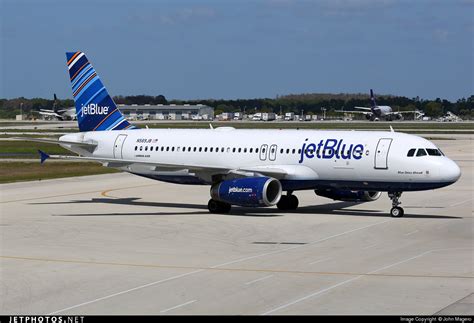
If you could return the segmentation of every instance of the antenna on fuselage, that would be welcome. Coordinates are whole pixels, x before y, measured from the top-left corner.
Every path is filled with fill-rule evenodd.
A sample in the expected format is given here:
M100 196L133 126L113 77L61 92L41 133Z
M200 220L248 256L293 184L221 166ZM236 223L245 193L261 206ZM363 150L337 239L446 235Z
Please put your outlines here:
M390 124L390 128L391 132L395 132L391 125Z
M210 129L213 130L214 129L211 123L209 123Z

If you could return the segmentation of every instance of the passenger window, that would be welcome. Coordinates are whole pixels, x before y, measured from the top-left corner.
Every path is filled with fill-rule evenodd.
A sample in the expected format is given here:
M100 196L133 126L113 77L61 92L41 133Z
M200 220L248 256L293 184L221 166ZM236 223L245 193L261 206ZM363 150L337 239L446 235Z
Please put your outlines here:
M135 146L135 151L137 151L138 147L139 146Z
M301 149L298 149L298 154L301 154Z
M161 149L161 151L164 151L164 146L162 146Z
M423 149L418 149L416 156L418 157L421 156L426 156L427 154L425 150Z
M142 151L143 147L141 145L140 147L140 151Z
M281 149L280 150L280 154L283 154L284 150L283 148Z
M175 151L175 147L171 147L173 148L170 150L174 152Z
M441 156L441 154L439 150L437 149L431 149L427 148L426 150L428 154L428 155L433 156Z
M258 153L259 149L257 147L255 150L255 153Z
M221 147L221 152L224 152L225 150L225 148L223 147Z
M236 150L236 148L233 148L232 151L234 154Z
M166 151L169 151L169 148L171 147L167 146L166 149Z
M148 146L146 146L145 149L146 152L148 150Z
M416 149L414 148L412 149L410 149L407 154L407 157L413 157L415 153Z
M208 148L209 147L205 147L204 150L204 152L207 152Z
M241 151L241 148L238 148L238 153L242 152Z
M249 153L252 153L253 152L253 148L250 148L249 151Z
M295 149L292 149L292 154L295 154Z
M213 152L213 147L210 147L210 152Z
M159 147L157 145L155 148L155 151L158 151L159 149Z
M243 152L246 153L247 152L247 148L244 148Z
M202 152L202 147L199 147L199 152Z
M286 152L288 155L290 151L290 149L287 149Z

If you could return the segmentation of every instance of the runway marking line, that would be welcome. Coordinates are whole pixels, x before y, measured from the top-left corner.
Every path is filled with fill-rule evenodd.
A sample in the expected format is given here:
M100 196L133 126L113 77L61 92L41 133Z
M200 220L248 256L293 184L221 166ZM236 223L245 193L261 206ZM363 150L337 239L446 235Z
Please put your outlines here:
M198 270L196 271L190 272L183 274L175 276L170 277L165 279L150 283L133 288L123 291L106 296L99 298L86 302L72 306L47 314L48 315L53 315L72 309L93 303L103 300L107 299L127 293L133 291L145 288L151 286L183 277L202 271L203 270Z
M334 275L357 276L370 276L393 277L422 278L441 278L464 279L472 279L474 276L458 276L436 275L420 275L398 274L384 274L366 273L344 272L311 271L288 270L282 269L250 268L236 268L214 267L181 266L150 264L119 263L109 262L102 262L79 260L75 260L42 258L7 256L2 255L0 258L6 259L48 262L69 263L91 265L100 265L149 268L164 269L183 269L204 271L205 270L229 272L256 272L271 273L294 274ZM333 258L324 258L323 259L312 263L322 262ZM379 270L386 269L387 268L383 268Z
M313 297L317 296L326 292L333 289L359 279L365 276L370 276L375 274L380 271L402 264L421 257L430 253L444 250L463 249L467 249L472 250L472 248L445 248L443 249L435 249L427 251L417 255L383 267L377 269L367 273L361 274L357 276L326 288L315 292L303 297L282 305L273 309L261 314L262 315L267 315L288 307ZM474 278L474 277L465 277L468 278Z
M143 187L157 185L157 183L153 183L155 184L150 184L134 186L125 187L121 188L111 189L103 191L99 190L93 191L80 192L64 194L48 196L34 198L22 199L5 201L1 201L0 204L16 202L20 202L34 200L53 198L60 197L70 196L75 195L79 195L95 193L101 193L102 196L107 197L112 197L105 194L111 191L122 190Z
M253 280L245 283L245 285L250 285L257 282L265 280L274 276L275 275L270 275L257 279Z
M311 262L311 263L308 264L311 265L318 263L324 262L324 261L332 259L331 257L326 257L328 258L325 258Z
M209 268L204 268L197 270L191 272L186 274L176 276L166 279L136 287L128 290L116 293L93 300L69 307L52 313L53 314L65 311L70 309L79 307L84 305L89 304L123 294L129 292L133 291L154 285L171 280L190 275L196 273L202 272L206 270L216 270L218 267L220 271L221 270L236 270L244 271L244 269L233 269L219 268L224 266L256 258L287 251L308 246L350 233L354 232L378 225L394 221L393 219L375 223L362 227L350 230L314 241L306 245L301 245L288 248L272 252L265 253L253 256L241 258L236 260L227 262L222 264L213 266ZM89 263L91 262L80 261L83 263ZM334 275L336 273L326 273ZM262 270L252 270L255 271L264 271ZM5 256L0 256L0 257L5 258ZM14 259L14 256L9 258ZM472 278L470 277L462 277L465 278ZM44 262L48 260L43 259ZM165 269L167 267L161 266ZM271 270L266 272L272 272Z
M172 310L188 305L193 303L197 301L198 300L193 300L173 307L160 311L160 313L165 313Z

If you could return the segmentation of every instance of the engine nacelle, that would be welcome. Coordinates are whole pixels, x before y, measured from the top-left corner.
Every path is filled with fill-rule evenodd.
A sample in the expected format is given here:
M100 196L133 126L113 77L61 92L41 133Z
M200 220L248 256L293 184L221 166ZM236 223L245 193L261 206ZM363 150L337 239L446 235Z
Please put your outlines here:
M372 191L362 191L340 190L331 190L315 190L315 193L320 196L326 197L335 200L354 202L362 202L375 201L381 196L382 192Z
M212 186L211 189L211 197L215 200L241 206L273 206L279 202L282 192L282 188L281 184L277 179L266 177L249 177L245 178L242 178L230 180L226 180Z

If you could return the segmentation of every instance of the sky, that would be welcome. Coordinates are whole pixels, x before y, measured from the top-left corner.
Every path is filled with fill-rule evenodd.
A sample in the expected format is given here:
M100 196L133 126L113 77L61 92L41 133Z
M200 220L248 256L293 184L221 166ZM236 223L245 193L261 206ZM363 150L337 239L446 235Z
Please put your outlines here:
M0 98L33 97L52 98L54 92L63 99L72 97L66 65L65 51L84 51L111 95L163 95L168 99L197 99L274 98L279 95L306 93L368 93L371 87L377 93L429 99L441 98L453 101L474 94L474 0L429 0L406 1L384 0L331 0L309 1L283 0L158 1L144 0L84 0L0 0Z

